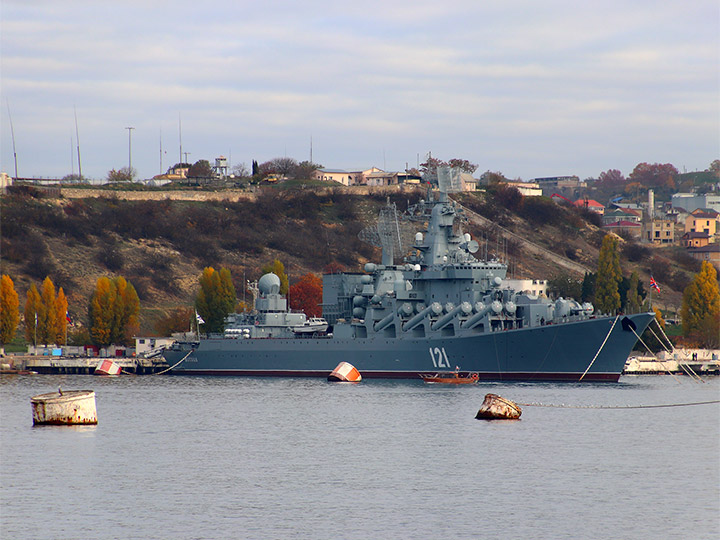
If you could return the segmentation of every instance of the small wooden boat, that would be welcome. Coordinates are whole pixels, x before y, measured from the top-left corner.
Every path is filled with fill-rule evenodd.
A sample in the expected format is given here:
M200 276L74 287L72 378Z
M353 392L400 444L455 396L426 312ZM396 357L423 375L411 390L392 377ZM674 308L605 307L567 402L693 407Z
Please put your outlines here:
M471 372L466 375L459 374L459 371L452 371L450 372L440 372L433 374L420 374L420 377L427 383L463 384L473 384L478 382L479 378L479 373Z

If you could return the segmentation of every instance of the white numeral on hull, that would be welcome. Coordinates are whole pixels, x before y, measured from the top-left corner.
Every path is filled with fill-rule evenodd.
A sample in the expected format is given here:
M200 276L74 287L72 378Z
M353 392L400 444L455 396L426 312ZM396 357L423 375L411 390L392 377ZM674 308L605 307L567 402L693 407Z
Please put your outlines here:
M447 354L444 348L434 347L436 348L429 348L430 357L433 363L434 367L439 368L445 367L449 369L450 365Z

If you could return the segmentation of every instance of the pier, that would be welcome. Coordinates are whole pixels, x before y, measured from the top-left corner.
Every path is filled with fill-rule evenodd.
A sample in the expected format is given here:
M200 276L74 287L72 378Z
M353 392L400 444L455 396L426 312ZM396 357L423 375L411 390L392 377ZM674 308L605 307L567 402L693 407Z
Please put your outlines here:
M10 355L2 359L2 366L0 374L9 374L27 372L33 372L41 374L93 374L98 365L105 357L76 357L21 355ZM135 374L139 375L157 373L169 367L161 356L153 358L133 357L116 357L108 358L120 366L124 373Z

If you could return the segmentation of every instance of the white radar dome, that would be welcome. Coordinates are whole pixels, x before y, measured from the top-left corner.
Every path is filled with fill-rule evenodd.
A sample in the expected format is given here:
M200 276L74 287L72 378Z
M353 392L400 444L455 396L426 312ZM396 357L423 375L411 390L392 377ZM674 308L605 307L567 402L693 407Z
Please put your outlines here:
M273 294L279 294L281 282L280 279L276 274L272 273L268 273L261 277L258 283L258 287L262 295Z

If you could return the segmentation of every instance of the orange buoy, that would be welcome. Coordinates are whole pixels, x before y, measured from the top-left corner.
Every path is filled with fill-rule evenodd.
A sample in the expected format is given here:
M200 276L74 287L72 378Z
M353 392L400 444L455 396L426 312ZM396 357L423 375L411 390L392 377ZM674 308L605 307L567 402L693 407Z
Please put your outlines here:
M484 401L476 416L476 419L519 419L522 409L514 402L505 399L495 394L486 394Z
M112 376L118 376L122 373L122 368L116 363L109 359L103 359L97 366L94 372L95 375Z
M328 381L341 382L360 382L362 378L359 372L352 364L345 362L340 362L336 368L332 371L328 377Z

